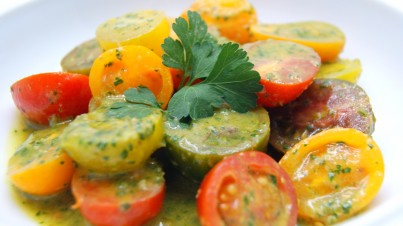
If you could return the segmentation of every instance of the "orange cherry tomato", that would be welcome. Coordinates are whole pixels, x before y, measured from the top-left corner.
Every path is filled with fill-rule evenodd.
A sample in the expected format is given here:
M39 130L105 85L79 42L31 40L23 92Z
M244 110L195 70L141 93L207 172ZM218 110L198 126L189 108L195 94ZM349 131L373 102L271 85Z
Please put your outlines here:
M60 147L59 135L65 127L64 123L55 127L39 130L32 133L25 142L21 145L13 156L9 160L7 173L13 185L20 190L31 195L46 196L56 194L68 188L75 170L75 165L73 161Z
M90 72L89 81L92 94L96 98L101 98L107 95L114 95L123 94L123 92L129 88L134 88L140 86L144 86L148 88L153 92L161 106L165 109L173 92L173 83L169 68L163 65L160 57L148 48L141 46L123 46L118 48L108 50L96 59Z
M221 35L233 41L238 42L242 44L250 41L250 27L257 23L257 17L256 12L254 8L248 0L197 0L190 6L189 10L193 11L197 11L208 25L216 27ZM187 15L182 15L185 17Z

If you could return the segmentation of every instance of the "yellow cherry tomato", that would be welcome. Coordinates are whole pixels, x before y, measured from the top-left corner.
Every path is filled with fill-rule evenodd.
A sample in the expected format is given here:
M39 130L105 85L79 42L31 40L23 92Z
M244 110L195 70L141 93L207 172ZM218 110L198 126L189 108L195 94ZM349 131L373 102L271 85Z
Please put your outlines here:
M81 166L97 173L122 173L131 171L139 168L145 163L152 153L163 145L163 138L164 134L163 125L163 117L162 112L158 109L150 109L148 114L143 117L126 117L118 118L107 116L107 107L105 106L86 114L82 114L69 124L60 136L60 143L64 150Z
M106 50L127 45L141 45L149 48L160 56L162 56L163 52L161 45L163 44L165 38L169 36L170 32L170 25L165 15L162 11L150 10L144 10L130 13L114 18L112 18L98 26L96 33L96 38L103 49Z
M345 35L340 29L333 25L328 23L316 21L308 21L306 22L301 22L282 24L258 24L251 27L252 39L253 41L269 39L285 40L299 43L313 48L320 56L323 62L327 62L336 60L339 54L343 50L345 43Z
M162 64L162 59L156 54L149 49L143 46L123 46L118 48L109 50L105 52L95 60L89 76L89 85L94 98L102 98L108 95L119 95L129 88L134 88L140 86L144 86L148 88L152 91L163 108L167 106L169 100L173 92L173 84L170 70Z
M299 217L309 222L316 223L331 224L347 218L355 214L367 206L374 198L380 189L384 176L384 164L382 154L379 148L373 139L368 135L354 129L348 128L333 128L319 133L303 140L298 143L282 157L279 163L290 176L296 191L298 200Z
M322 64L317 75L314 77L317 78L340 79L349 81L353 83L356 83L359 78L362 71L362 68L360 60L358 59L351 60L347 59L339 59L336 61Z

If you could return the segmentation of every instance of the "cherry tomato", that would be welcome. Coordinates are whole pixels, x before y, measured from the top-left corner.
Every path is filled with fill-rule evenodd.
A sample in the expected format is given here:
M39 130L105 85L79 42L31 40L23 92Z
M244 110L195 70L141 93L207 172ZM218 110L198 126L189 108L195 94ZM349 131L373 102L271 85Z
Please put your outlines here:
M258 103L266 107L272 107L281 106L290 102L298 97L312 82L314 77L317 73L321 64L321 60L318 54L312 49L303 45L286 41L270 40L266 40L248 44L243 47L247 52L251 62L255 65L254 69L259 72L261 79L261 84L265 87L262 91L258 93Z
M162 64L162 59L156 54L149 49L143 46L136 46L124 46L106 51L97 58L94 63L89 76L91 90L94 98L101 98L107 95L115 94L116 95L121 94L129 88L134 88L140 86L144 86L148 88L152 91L163 108L166 107L173 92L173 81L169 69Z
M335 127L354 128L371 135L375 128L375 118L369 96L366 93L360 86L340 79L315 79L306 91L294 101L282 107L270 109L271 127L271 131L270 142L273 147L282 152L285 152L297 143L307 137L315 134L323 130Z
M76 201L74 208L78 208L85 219L95 226L130 226L141 225L158 214L162 206L165 193L165 186L162 169L155 161L148 161L143 168L126 174L119 174L112 176L90 174L85 168L78 168L73 176L72 185L72 191Z
M291 178L297 194L298 199L299 217L314 224L318 223L328 225L345 219L355 214L367 206L374 198L380 189L384 175L384 164L382 154L378 146L370 136L358 130L350 128L333 128L321 132L305 139L298 143L282 157L279 163L287 172Z
M115 18L111 18L99 25L96 31L96 38L103 49L107 50L119 47L119 46L136 45L144 46L153 51L159 56L163 56L163 51L161 45L163 44L164 40L170 33L170 25L164 11L152 10L140 10L125 14Z
M14 83L11 87L11 91L14 102L18 109L20 110L24 117L35 124L46 126L51 122L58 122L71 119L80 114L88 112L88 105L92 96L89 86L88 76L79 74L75 74L63 72L56 72L52 73L45 73L28 76Z
M286 172L269 156L261 152L253 151L247 151L229 156L214 166L212 170L208 173L202 182L197 198L197 207L200 220L203 226L210 225L284 225L295 226L297 219L297 208L296 195L291 181Z
M56 194L69 188L70 183L75 169L75 165L72 159L60 147L60 141L59 136L65 127L65 123L57 126L35 131L28 138L17 150L8 162L8 169L7 173L13 185L20 190L26 193L37 196L47 196Z
M250 40L250 29L252 25L256 24L257 20L256 12L252 4L247 0L197 0L192 3L189 10L198 12L206 23L210 26L215 26L222 35L227 38L233 41L241 43L241 44L246 43Z
M330 62L336 60L343 49L345 44L345 35L340 29L333 25L328 23L316 21L302 21L304 22L299 22L279 24L257 24L251 27L252 40L265 40L267 39L284 40L295 42L312 48L320 55L322 62Z

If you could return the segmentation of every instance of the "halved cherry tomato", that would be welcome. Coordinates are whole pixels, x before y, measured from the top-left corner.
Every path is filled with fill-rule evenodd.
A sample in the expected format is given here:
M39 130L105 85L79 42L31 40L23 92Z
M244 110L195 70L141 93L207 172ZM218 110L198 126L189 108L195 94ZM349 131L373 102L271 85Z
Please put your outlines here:
M333 62L323 63L320 68L320 69L315 77L316 80L317 78L324 79L339 79L348 81L353 83L357 83L357 81L361 75L362 69L361 61L358 59L352 59L354 60L346 59L337 59L337 60Z
M258 24L251 27L252 40L265 40L267 39L284 40L295 42L312 48L320 55L322 62L328 62L336 60L338 56L343 49L345 44L345 35L340 29L333 25L328 23L316 21L303 21L305 22L300 22L281 24Z
M121 46L132 45L139 45L144 46L155 52L157 55L162 56L163 52L161 45L166 37L168 37L170 33L170 25L163 11L153 10L142 10L128 13L115 18L111 18L100 25L98 27L96 31L96 38L103 49L107 50Z
M296 195L291 180L283 169L269 156L261 152L251 151L247 151L227 157L216 165L206 176L201 185L197 198L197 207L200 220L203 226L236 225L285 225L292 226L296 225L297 217L297 208Z
M119 174L112 176L102 175L94 175L83 168L78 168L73 176L72 185L72 191L76 201L74 208L78 208L83 216L87 220L92 224L98 226L134 226L143 224L158 214L162 206L165 193L165 185L162 168L154 161L148 161L143 168L124 174Z
M204 21L210 26L215 26L223 36L233 41L238 42L242 44L248 42L250 38L250 29L252 25L256 24L257 20L256 12L254 8L248 0L197 0L190 6L189 10L196 11L200 14ZM184 14L183 17L187 17Z
M369 97L363 89L359 86L350 82L338 79L315 79L314 81L304 93L294 101L282 107L270 109L271 127L270 144L275 148L281 152L286 152L298 142L323 130L335 127L354 128L359 130L367 134L372 134L375 128L375 117Z
M19 147L14 155L10 159L8 163L8 169L7 173L13 185L20 190L31 195L46 196L55 194L69 188L70 183L75 169L75 165L70 157L61 149L59 136L65 127L65 124L54 127L44 129L33 132L23 144Z
M374 198L380 189L384 175L384 164L382 154L379 148L375 142L370 136L355 129L347 128L333 128L321 132L305 139L298 143L282 157L279 163L287 172L291 178L297 194L299 209L298 213L300 217L314 224L318 222L325 225L334 223L347 218L355 214L367 206Z
M270 40L265 40L244 45L243 47L247 52L251 62L254 64L254 69L259 72L261 79L261 84L265 87L262 91L258 93L258 103L266 107L272 107L281 106L297 98L312 82L319 69L321 62L319 55L312 49L308 47L299 44L286 41Z
M15 82L11 87L11 91L14 102L17 107L21 112L23 116L31 122L38 125L47 126L51 122L58 122L71 119L80 114L88 112L88 105L91 98L91 92L89 86L88 76L79 74L75 74L63 72L56 72L52 73L47 73L32 75Z
M69 52L64 56L60 63L63 71L68 72L89 75L92 65L95 60L103 51L98 42L95 38L94 38L80 44L75 47Z
M107 95L121 94L129 88L134 88L140 86L144 86L148 88L152 91L163 108L166 107L173 92L173 84L171 75L169 69L162 64L162 59L156 54L149 49L143 46L123 46L118 48L109 50L105 52L96 59L91 70L89 78L90 86L94 98L101 98Z

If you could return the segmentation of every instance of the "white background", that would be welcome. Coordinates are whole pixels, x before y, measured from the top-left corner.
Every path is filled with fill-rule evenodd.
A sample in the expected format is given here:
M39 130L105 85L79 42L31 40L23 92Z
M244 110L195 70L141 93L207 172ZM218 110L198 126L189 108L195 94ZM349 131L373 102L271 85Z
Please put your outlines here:
M387 79L400 77L398 81L402 81L403 73L402 61L403 45L403 38L397 39L402 36L403 30L402 22L403 16L403 0L366 0L370 3L382 2L397 10L388 10L396 17L395 12L400 11L400 21L393 23L389 20L384 19L386 15L371 9L378 4L370 4L371 15L359 9L354 12L354 18L345 18L341 15L336 15L342 29L346 31L348 41L343 56L350 58L360 58L364 67L363 77L360 83L366 90L371 98L375 113L378 117L375 134L375 138L383 138L377 143L386 150L385 156L387 173L385 177L384 186L373 206L381 206L386 208L371 208L365 212L365 219L359 218L355 221L344 222L343 225L403 225L403 179L402 174L403 170L402 145L402 128L403 92L402 83L397 85L395 80ZM64 44L60 49L47 49L41 52L36 52L32 55L25 39L40 42L35 35L36 27L23 30L30 37L20 37L13 43L14 47L13 52L4 53L0 47L0 57L5 56L0 67L1 82L5 77L14 76L6 70L12 66L23 73L17 75L21 77L25 74L58 69L53 67L58 64L59 58L73 46L86 38L90 38L93 34L81 27L77 29L85 35L78 36L62 33L69 38L69 42ZM0 0L0 15L11 11L19 5L34 0ZM0 127L4 129L6 123L4 118L9 118L10 110L5 104L11 102L10 97L3 95L0 102ZM47 24L55 30L50 35L47 46L56 46L59 36L58 32L64 32L56 22L51 21ZM11 224L4 224L3 219L15 211L13 206L6 206L0 203L0 226L7 226ZM335 0L328 0L336 6L342 2L352 8L358 0L343 1ZM30 59L36 64L28 64L22 70L20 65L16 61L26 62L30 55L39 59ZM75 16L81 16L80 11L68 18L75 24L82 23L87 26L87 21L76 21ZM289 19L297 18L300 11L294 9L286 13ZM6 199L3 190L5 186L0 186L0 202L5 203ZM0 30L0 40L8 35L9 30ZM17 55L22 48L26 48L29 54ZM161 7L167 6L170 0L161 0ZM3 181L4 173L0 170L0 185ZM48 62L40 62L39 58L49 60ZM318 12L318 16L324 17L323 12ZM279 12L270 12L278 17ZM62 28L67 30L69 25L67 24ZM336 21L331 14L328 18ZM8 87L0 91L6 93ZM2 88L10 85L0 84ZM278 0L278 4L283 4L282 0ZM21 26L25 25L25 21L21 21ZM394 108L387 108L383 106L394 106ZM55 17L60 12L54 12ZM309 10L307 6L302 10ZM0 141L1 149L4 145ZM386 78L380 81L379 77ZM143 0L145 5L148 2ZM372 29L369 34L368 29ZM7 57L15 56L11 59ZM47 68L51 64L52 68ZM7 77L7 81L12 79Z

